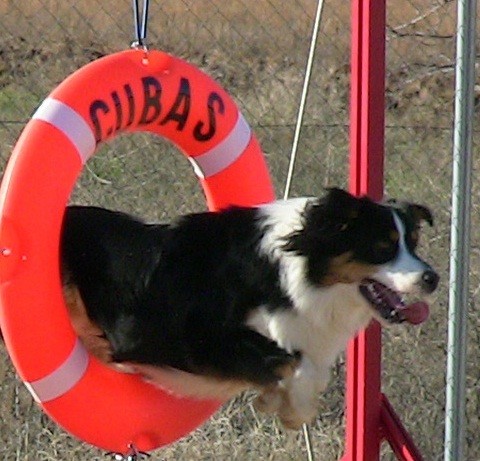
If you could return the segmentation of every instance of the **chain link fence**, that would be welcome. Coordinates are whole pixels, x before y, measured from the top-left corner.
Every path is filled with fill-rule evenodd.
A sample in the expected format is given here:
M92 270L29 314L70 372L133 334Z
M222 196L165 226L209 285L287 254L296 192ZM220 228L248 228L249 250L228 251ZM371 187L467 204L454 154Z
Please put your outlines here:
M426 231L421 251L441 273L443 284L435 296L430 320L420 327L385 330L383 387L427 460L442 459L443 453L451 174L456 1L444 0L390 0L387 5L386 172L386 194L427 204L437 217L434 228ZM166 0L151 2L148 35L149 46L168 51L195 64L219 82L233 96L259 138L268 161L278 196L283 193L316 4L313 0L220 1ZM130 0L79 0L73 3L56 0L2 0L0 7L0 165L2 171L20 131L37 106L60 81L90 60L128 47L133 38L133 20ZM146 134L129 134L105 145L87 165L77 183L72 198L73 202L99 205L131 212L149 219L164 220L176 214L205 208L203 196L187 160L165 141ZM318 195L326 185L347 187L350 49L350 4L339 0L326 0L293 181L291 195ZM249 394L227 404L210 422L178 443L155 454L154 459L296 460L306 458L301 435L285 433L273 420L254 412ZM0 457L5 460L57 460L106 459L102 453L69 437L37 409L22 385L18 383L4 347L0 344ZM480 237L473 231L467 379L467 460L480 459L480 317L476 303L480 290ZM312 428L313 446L319 460L337 460L343 452L344 422L344 358L338 360L330 386L321 399L319 416ZM474 179L472 229L478 228L480 183ZM479 117L480 85L476 86L475 118ZM383 447L382 460L394 459L389 447ZM473 176L479 168L479 156L475 154ZM476 130L474 144L476 153L480 139Z

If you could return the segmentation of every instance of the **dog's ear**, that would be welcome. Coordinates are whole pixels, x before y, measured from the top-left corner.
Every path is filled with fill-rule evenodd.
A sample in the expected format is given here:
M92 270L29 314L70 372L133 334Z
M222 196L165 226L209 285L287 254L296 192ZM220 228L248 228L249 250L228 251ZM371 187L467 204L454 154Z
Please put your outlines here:
M319 250L324 253L328 251L332 252L336 252L336 245L343 241L342 239L337 239L340 235L345 235L352 223L359 216L362 200L339 188L331 188L326 190L326 194L321 198L312 200L308 202L302 214L302 227L287 236L284 249L288 251L293 251L299 254L310 254L315 253L319 257Z
M411 215L414 219L417 224L423 221L427 222L432 227L434 223L432 212L426 207L420 204L408 203L407 208Z
M395 207L402 211L411 217L418 226L422 221L427 222L431 227L434 224L433 215L429 208L423 205L409 202L401 201L394 199L389 199L386 203Z
M305 213L307 218L307 222L315 232L322 231L325 237L333 235L347 230L351 222L358 217L362 201L345 190L337 188L328 188L325 196L318 200L318 202L313 202L311 209L306 208Z
M357 217L360 209L361 203L358 198L343 189L337 188L328 188L326 196L322 200L322 201L326 209L330 212L331 216L336 218L338 222L343 221L347 222Z

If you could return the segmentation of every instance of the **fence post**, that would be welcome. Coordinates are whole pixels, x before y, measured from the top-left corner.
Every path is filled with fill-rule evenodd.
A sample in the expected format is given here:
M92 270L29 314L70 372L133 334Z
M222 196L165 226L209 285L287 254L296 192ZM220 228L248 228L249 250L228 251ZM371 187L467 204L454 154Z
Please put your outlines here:
M446 396L445 461L453 461L465 459L463 452L465 440L465 403L467 328L469 273L470 229L472 162L472 143L474 104L475 64L476 0L459 0L457 8L456 82L453 151L452 202L450 265L450 285L449 300Z

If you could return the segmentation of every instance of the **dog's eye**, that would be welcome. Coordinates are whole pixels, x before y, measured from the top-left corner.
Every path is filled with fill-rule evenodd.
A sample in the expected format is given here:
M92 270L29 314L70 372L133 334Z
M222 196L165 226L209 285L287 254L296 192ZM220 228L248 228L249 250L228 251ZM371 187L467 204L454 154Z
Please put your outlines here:
M379 262L385 262L393 258L397 251L397 243L389 239L385 239L387 240L382 240L375 243L374 248L374 253Z
M383 240L385 241L380 241L376 243L376 248L379 250L384 250L386 251L395 249L396 245L396 243L391 240Z

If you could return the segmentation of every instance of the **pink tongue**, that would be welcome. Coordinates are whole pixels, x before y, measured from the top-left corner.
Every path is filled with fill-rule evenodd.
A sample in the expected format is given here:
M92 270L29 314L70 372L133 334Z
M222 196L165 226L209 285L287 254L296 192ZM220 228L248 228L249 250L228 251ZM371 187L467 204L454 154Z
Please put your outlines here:
M429 307L427 303L420 301L408 305L404 307L401 311L402 316L410 323L416 325L424 322L428 318L429 314Z

